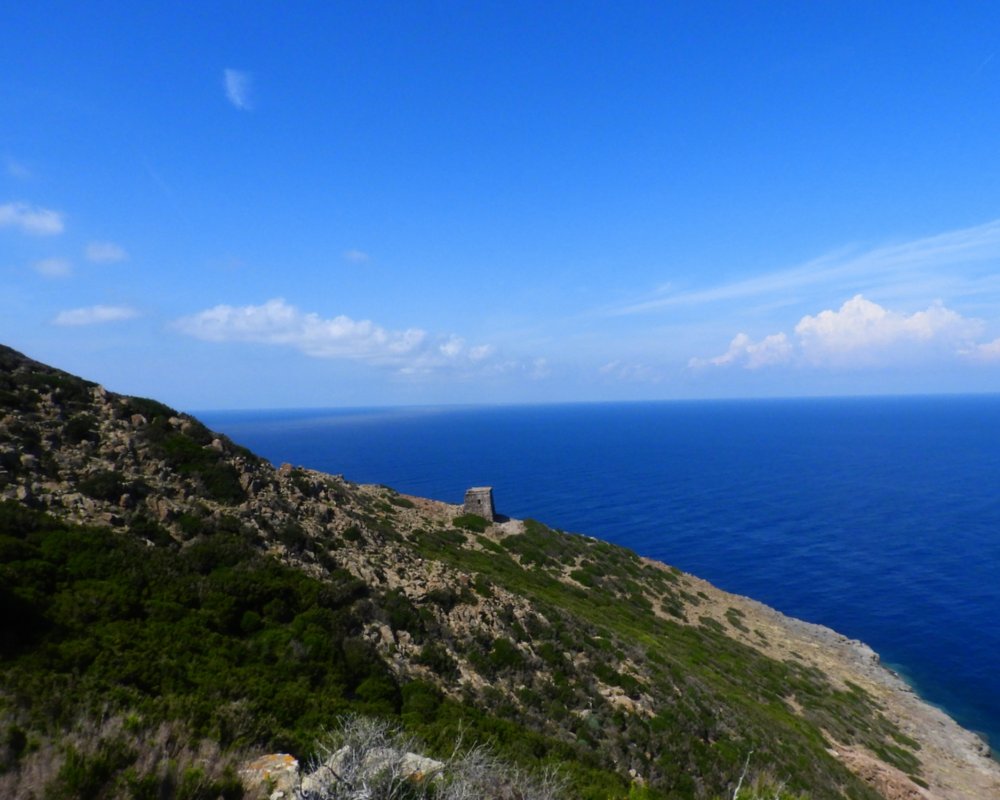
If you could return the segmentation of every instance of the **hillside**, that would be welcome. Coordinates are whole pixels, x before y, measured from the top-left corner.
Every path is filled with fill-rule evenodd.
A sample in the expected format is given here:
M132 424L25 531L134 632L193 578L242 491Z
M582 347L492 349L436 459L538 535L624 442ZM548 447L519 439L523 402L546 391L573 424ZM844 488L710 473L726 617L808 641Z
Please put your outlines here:
M242 792L230 766L272 750L308 757L327 728L348 712L396 720L437 755L449 754L457 742L489 742L505 758L529 771L557 765L569 783L567 797L728 798L744 769L814 798L1000 798L1000 770L977 739L919 701L864 647L596 539L557 531L531 519L489 523L449 505L288 465L274 467L193 419L152 400L122 396L0 347L0 605L4 630L0 652L0 785L29 796L238 797Z

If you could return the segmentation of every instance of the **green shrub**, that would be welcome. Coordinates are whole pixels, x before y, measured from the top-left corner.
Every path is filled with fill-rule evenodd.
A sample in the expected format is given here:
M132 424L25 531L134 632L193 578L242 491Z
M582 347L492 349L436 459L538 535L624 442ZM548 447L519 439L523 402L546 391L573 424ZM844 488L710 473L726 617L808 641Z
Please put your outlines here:
M498 670L515 670L524 667L524 656L513 642L504 638L498 638L494 642L488 658L493 667Z
M384 619L393 631L403 630L409 632L416 641L420 641L425 630L423 621L418 610L404 593L397 588L384 594L381 605L384 613Z
M438 587L426 593L425 597L427 601L438 606L446 613L450 612L455 606L470 599L462 592L458 591L451 587Z
M453 519L452 523L456 527L483 534L491 524L484 518L474 514L463 514Z
M110 502L117 502L121 496L127 492L127 483L121 472L104 470L92 474L80 480L77 485L81 492L93 498Z
M749 633L749 629L743 622L745 615L738 609L730 607L725 613L727 621L735 628L745 633Z
M136 414L141 415L151 422L158 417L167 419L178 415L176 411L160 402L152 399L139 397L125 397L121 407L121 417L130 417Z
M301 526L293 522L288 522L278 529L276 533L277 539L294 552L302 552L306 547L309 541L309 537Z
M98 797L113 777L133 760L135 754L122 739L102 742L96 752L85 754L73 746L69 747L63 765L58 772L55 781L46 788L46 800L75 800L79 798Z
M172 432L166 434L161 441L156 442L157 451L179 473L193 477L199 482L207 496L220 502L233 504L246 500L246 493L240 483L239 474L234 467L224 461L223 454L199 442L199 440L185 433Z
M422 649L416 659L416 663L426 666L438 675L444 678L451 679L457 677L459 673L458 665L445 648L435 643L427 643Z
M360 542L364 537L363 532L359 526L355 525L352 525L343 531L343 535L344 539L351 542Z
M90 414L77 414L69 419L63 428L63 434L65 439L68 443L75 444L85 441L98 442L100 437L96 429L97 422Z

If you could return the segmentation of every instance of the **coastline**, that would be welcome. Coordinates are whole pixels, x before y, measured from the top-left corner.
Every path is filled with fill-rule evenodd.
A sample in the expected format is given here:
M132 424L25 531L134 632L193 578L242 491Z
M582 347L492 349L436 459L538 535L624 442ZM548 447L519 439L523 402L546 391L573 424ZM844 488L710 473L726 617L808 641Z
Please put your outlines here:
M703 599L698 608L700 616L710 616L728 629L726 633L770 657L782 660L795 660L823 671L838 689L848 690L853 683L869 694L886 717L919 746L915 754L920 763L920 786L911 776L885 762L874 753L858 746L846 746L828 737L828 752L888 800L987 800L1000 797L1000 762L993 759L988 745L981 737L961 726L943 710L922 699L900 675L883 665L878 654L868 645L825 626L792 617L749 597L729 593L690 573L678 573L687 590ZM415 495L402 494L415 505L416 512L448 522L462 512L462 506ZM505 535L522 531L524 520L508 518L492 527ZM727 616L735 609L742 613L743 629L732 627ZM665 562L641 556L640 560L659 569L673 571ZM358 485L363 490L378 490L377 485Z
M735 607L744 613L749 627L764 632L768 644L762 644L760 638L734 631L747 644L773 657L784 659L797 658L820 669L844 689L848 681L861 687L876 699L885 715L908 737L919 743L920 747L916 754L921 763L924 788L902 772L882 762L873 754L856 747L845 747L831 740L830 751L854 772L891 800L984 800L1000 796L1000 763L993 758L989 745L977 734L962 727L943 710L923 699L901 675L882 664L879 655L863 642L849 638L827 627L788 616L756 600L728 593L699 578L685 574L697 589L709 596L719 610Z
M988 734L958 720L949 709L947 703L940 702L929 699L920 688L920 682L914 679L908 674L906 665L883 661L880 662L884 668L894 675L918 697L926 704L939 710L946 715L956 720L960 727L976 736L986 747L990 758L1000 764L1000 751L995 748L996 739Z
M863 748L843 745L829 738L829 752L888 800L986 800L1000 797L1000 763L993 758L988 744L977 734L961 726L942 709L924 700L899 674L882 664L879 655L868 645L825 626L792 617L749 597L729 593L694 575L681 572L680 576L689 591L705 599L698 614L711 616L729 629L727 633L766 655L782 660L795 660L823 671L839 689L848 689L851 683L864 689L905 736L919 744L915 754L921 764L920 785L909 776ZM414 502L421 512L447 520L462 512L460 506L413 495L402 495ZM495 527L507 533L518 532L524 521L510 518ZM745 631L731 626L726 614L735 608L742 612ZM663 562L641 556L643 562L664 570L673 569Z

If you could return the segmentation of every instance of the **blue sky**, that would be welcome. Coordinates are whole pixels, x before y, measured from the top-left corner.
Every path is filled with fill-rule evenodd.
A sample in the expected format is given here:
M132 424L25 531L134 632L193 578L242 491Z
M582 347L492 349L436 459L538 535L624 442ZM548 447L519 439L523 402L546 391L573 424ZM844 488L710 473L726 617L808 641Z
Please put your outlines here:
M983 3L408 3L35 3L7 4L0 18L0 341L121 392L154 396L186 409L998 391L1000 381L1000 10Z

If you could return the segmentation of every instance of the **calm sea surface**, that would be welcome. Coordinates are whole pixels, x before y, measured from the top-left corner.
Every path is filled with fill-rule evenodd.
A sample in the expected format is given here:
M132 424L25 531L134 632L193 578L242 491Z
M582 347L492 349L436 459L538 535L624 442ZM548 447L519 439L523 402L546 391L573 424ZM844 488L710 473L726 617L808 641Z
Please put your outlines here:
M692 572L727 590L753 597L794 616L820 623L870 644L927 699L945 708L964 725L988 735L995 748L1000 742L1000 396L977 397L587 404L557 406L209 412L198 414L206 423L278 464L287 462L342 475L353 481L383 483L403 492L459 503L468 486L492 484L499 514L536 518L561 529L594 535Z

